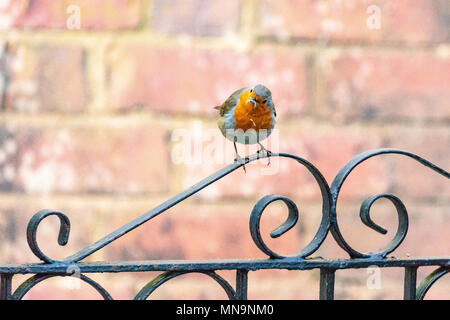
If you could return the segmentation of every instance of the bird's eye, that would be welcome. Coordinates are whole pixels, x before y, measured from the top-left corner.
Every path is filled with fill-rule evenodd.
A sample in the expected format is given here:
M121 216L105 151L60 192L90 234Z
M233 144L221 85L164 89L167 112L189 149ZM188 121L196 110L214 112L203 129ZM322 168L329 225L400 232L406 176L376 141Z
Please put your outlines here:
M252 90L251 88L250 93L253 93L253 89Z
M267 99L264 99L262 102L264 105L267 101Z

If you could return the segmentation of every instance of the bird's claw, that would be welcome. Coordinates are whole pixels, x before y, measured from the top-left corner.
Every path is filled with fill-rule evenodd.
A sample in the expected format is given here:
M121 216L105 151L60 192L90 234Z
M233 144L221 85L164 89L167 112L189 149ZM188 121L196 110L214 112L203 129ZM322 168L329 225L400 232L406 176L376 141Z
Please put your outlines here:
M270 165L271 161L270 163L270 158L272 154L272 152L268 150L261 145L261 150L260 148L257 152L257 156L258 160L260 157L260 153L265 153L265 154L268 159L268 161L267 165Z
M249 159L248 157L244 158L242 158L242 157L238 155L235 159L234 161L239 164L242 164L242 166L244 170L245 174L246 173L246 169L245 164L248 159Z
M239 156L238 156L233 160L236 162L240 164L245 164L245 161L246 159Z

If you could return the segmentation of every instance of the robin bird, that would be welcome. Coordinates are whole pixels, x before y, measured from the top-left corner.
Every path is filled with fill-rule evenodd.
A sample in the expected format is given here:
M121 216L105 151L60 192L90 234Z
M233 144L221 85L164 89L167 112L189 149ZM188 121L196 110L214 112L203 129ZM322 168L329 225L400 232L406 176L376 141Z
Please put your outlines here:
M270 164L270 158L271 152L264 147L260 142L268 137L271 133L275 125L275 121L276 113L270 90L264 86L260 84L253 87L243 88L236 91L221 105L214 108L220 111L220 117L218 121L218 126L225 137L233 142L236 154L235 162L244 163L243 167L245 172L245 160L239 156L236 145L236 142L243 144L259 144L260 148L257 153L258 155L264 151L268 158L268 164Z

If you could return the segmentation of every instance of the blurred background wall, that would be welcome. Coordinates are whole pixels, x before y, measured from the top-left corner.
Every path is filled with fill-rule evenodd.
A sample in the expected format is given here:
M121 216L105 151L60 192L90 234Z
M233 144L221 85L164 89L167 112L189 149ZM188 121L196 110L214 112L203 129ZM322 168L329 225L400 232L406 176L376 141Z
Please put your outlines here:
M372 0L368 1L260 0L127 0L13 0L0 3L0 263L38 262L26 244L25 227L34 213L46 207L65 212L71 220L72 228L68 246L57 246L58 220L47 219L39 228L38 239L47 254L55 259L68 256L159 204L225 165L216 163L173 163L171 155L174 145L172 133L178 129L216 129L216 112L212 107L224 101L235 89L260 83L270 87L277 109L279 151L297 154L315 164L330 184L337 173L354 155L372 148L393 147L413 152L448 170L450 166L450 0ZM300 225L278 240L267 240L278 253L293 254L311 241L320 221L321 203L318 187L307 170L290 160L280 160L276 175L260 175L258 169L266 166L265 161L238 171L89 257L87 261L108 260L247 258L266 258L252 242L248 229L249 213L257 200L268 193L290 196L300 208ZM388 155L371 159L357 168L345 183L337 214L344 237L355 248L369 253L391 240L397 228L396 213L389 203L377 202L372 218L390 231L384 237L365 227L358 218L359 206L365 197L388 191L400 196L409 211L411 229L395 256L448 256L450 243L449 180L405 157ZM251 272L249 278L249 299L317 299L319 271L276 271ZM402 299L403 270L382 269L379 288L367 286L370 275L365 269L336 272L336 299ZM219 286L204 276L190 275L173 280L156 291L153 298L226 298ZM131 299L156 273L93 275L116 299ZM89 286L75 287L63 278L49 280L36 286L25 298L99 298ZM282 205L272 205L262 219L265 234L283 221L286 213ZM315 256L347 258L330 235ZM447 275L430 290L429 298L448 298L450 282ZM193 143L208 144L201 136L193 136ZM220 272L227 279L234 283L233 272ZM432 268L419 269L420 281ZM233 160L232 148L225 156L226 164ZM26 277L16 276L13 285L18 286Z

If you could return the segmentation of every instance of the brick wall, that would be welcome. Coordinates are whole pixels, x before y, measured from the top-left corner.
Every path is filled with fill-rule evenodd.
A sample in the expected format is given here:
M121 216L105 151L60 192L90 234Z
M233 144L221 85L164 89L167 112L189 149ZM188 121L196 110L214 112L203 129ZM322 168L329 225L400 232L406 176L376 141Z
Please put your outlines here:
M224 165L213 163L173 163L172 153L175 146L172 133L178 129L193 130L200 125L205 129L215 128L216 114L212 107L224 101L236 88L262 83L271 88L277 109L279 150L303 156L318 167L330 183L341 167L358 153L372 148L393 147L416 153L448 170L450 166L450 2L446 0L295 1L281 0L183 0L116 0L112 1L64 0L4 0L0 6L0 69L1 73L0 164L0 263L20 263L37 261L26 244L25 227L33 214L44 207L64 211L73 222L69 244L63 249L56 244L58 221L49 219L40 226L38 238L46 253L54 258L70 255L200 180ZM272 193L290 196L299 205L302 224L278 240L267 240L280 252L289 254L301 249L313 236L320 219L319 189L306 170L290 160L281 160L276 175L258 175L265 163L248 165L247 175L241 169L90 257L86 260L246 258L265 258L252 242L248 229L248 218L253 205L261 196ZM385 156L370 160L356 169L345 184L339 210L339 219L344 237L359 250L373 251L387 242L396 230L396 216L389 204L380 202L373 210L373 219L390 230L385 237L370 231L359 221L358 208L363 198L381 192L393 192L405 202L410 214L410 232L395 256L448 256L450 186L446 179L410 160L399 156ZM280 270L250 273L249 298L278 298L297 299L318 297L318 271L301 272ZM402 298L402 270L383 270L381 289L368 289L366 283L368 275L365 270L338 271L335 298ZM219 287L204 276L189 275L172 281L156 291L155 298L225 298ZM156 274L93 275L116 298L129 299ZM52 279L35 287L26 297L97 298L93 290L83 284L80 289L68 289L67 279ZM284 207L275 205L263 220L263 230L269 231L284 219ZM317 254L328 257L346 257L329 236ZM448 298L449 279L444 278L430 290L429 297ZM234 284L234 274L225 272L220 273ZM421 279L431 270L426 267L418 273ZM224 158L233 161L232 147ZM14 286L25 278L17 275ZM377 7L380 20L375 21Z

